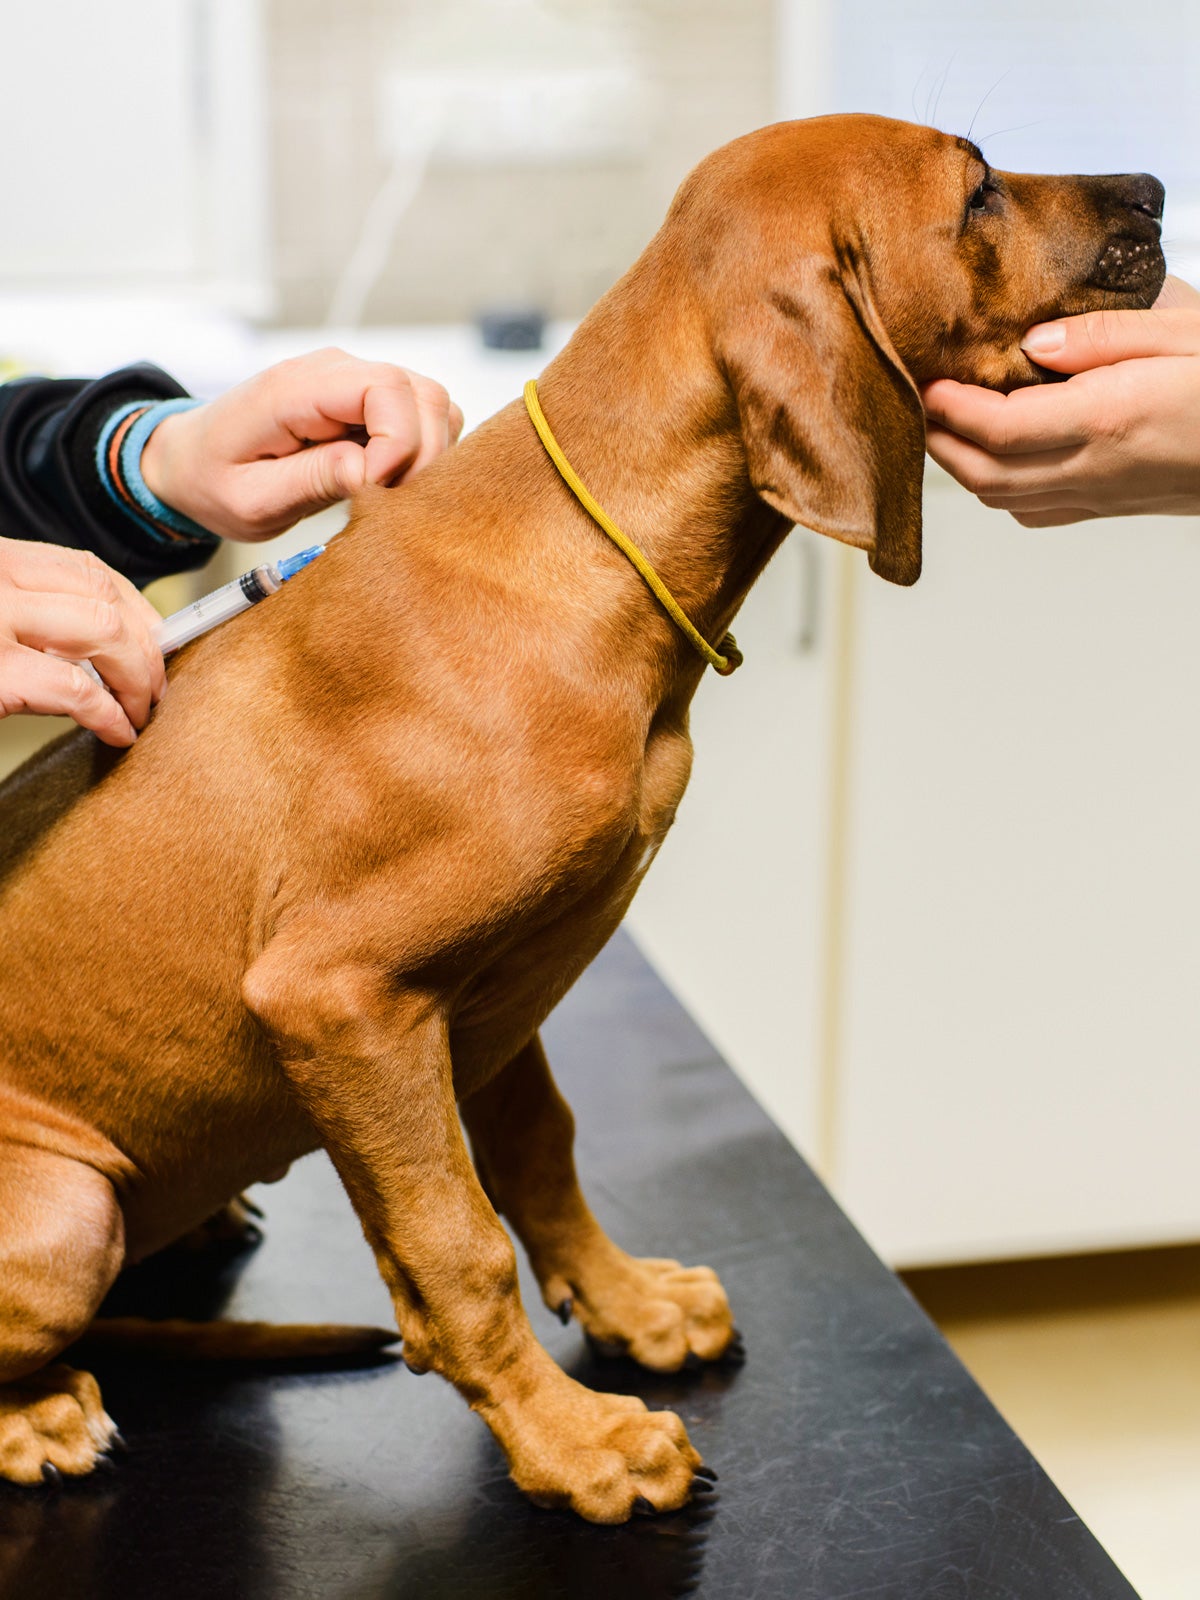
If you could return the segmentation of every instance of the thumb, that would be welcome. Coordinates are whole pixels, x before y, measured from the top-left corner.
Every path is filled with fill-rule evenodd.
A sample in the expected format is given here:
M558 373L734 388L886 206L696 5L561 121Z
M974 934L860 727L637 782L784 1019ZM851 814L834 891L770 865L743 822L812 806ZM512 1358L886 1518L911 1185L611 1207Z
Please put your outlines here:
M363 486L365 478L365 453L361 446L348 440L340 440L309 447L288 459L307 468L308 493L307 502L309 507L315 509L331 505L348 498Z
M363 485L365 473L363 448L346 439L306 447L291 454L256 464L251 468L258 480L255 502L261 527L255 529L256 538L282 531L305 516L348 498Z
M1189 304L1164 304L1149 310L1099 311L1034 325L1021 340L1021 348L1032 361L1057 372L1076 373L1130 359L1160 356L1194 355L1200 353L1200 297Z

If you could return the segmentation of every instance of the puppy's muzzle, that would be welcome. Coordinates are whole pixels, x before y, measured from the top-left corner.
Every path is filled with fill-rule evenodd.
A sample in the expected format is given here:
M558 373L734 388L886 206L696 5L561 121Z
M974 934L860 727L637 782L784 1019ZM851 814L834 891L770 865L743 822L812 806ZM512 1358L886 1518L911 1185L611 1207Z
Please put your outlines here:
M1161 222L1165 193L1163 184L1150 174L1132 174L1098 180L1104 187L1101 199L1112 231L1097 260L1089 279L1090 284L1101 289L1137 295L1148 305L1152 303L1162 285L1166 269L1161 244Z

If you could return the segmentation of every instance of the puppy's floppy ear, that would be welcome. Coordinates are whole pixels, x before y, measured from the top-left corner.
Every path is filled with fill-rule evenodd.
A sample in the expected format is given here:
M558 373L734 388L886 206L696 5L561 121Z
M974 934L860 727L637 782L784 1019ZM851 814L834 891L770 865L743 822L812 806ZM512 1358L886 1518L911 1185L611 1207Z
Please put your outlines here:
M915 384L901 363L862 283L848 270L844 275L832 259L809 259L789 285L737 309L718 335L718 355L737 400L752 486L767 503L794 522L868 550L871 569L893 583L914 584L921 569L921 497L925 443L924 413Z

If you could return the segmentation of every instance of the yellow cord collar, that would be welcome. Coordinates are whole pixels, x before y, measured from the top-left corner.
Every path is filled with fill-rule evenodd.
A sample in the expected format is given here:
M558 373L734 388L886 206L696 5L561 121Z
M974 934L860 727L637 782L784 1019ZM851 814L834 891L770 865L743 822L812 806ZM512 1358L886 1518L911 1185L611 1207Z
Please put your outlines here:
M664 609L697 652L721 675L730 675L744 660L731 633L726 633L721 642L721 653L714 649L693 625L643 553L615 524L594 499L571 466L549 427L538 398L536 380L530 379L524 387L524 399L527 411L542 443L563 480L586 511L631 562Z

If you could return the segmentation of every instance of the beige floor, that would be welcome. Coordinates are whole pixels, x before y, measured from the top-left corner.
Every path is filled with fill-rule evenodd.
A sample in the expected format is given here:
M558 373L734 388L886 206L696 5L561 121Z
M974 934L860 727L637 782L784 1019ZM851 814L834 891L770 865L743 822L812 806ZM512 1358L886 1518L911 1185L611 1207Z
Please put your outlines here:
M966 1365L1146 1600L1197 1600L1200 1595L1200 1246L1047 1261L1018 1262L912 1272L905 1279Z

